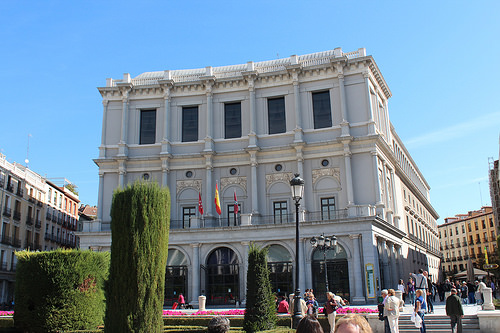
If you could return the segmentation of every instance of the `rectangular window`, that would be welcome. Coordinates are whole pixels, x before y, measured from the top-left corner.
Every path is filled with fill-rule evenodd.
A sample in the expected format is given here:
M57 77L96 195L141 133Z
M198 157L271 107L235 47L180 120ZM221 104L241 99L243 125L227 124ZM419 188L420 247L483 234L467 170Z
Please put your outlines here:
M183 207L183 228L189 228L190 226L190 217L196 215L196 207Z
M140 140L139 144L151 144L155 143L156 135L156 110L141 110L140 119Z
M465 225L462 225L462 233L463 233L467 232L465 230Z
M485 220L482 220L482 228L485 229L486 227L486 225Z
M284 201L273 202L274 223L276 224L287 223L287 203L288 202Z
M478 222L477 221L473 222L475 223L475 230L476 230L480 229L478 227Z
M241 102L235 103L229 103L225 104L224 109L224 114L225 136L226 139L233 138L237 138L241 137L242 130L241 127Z
M286 132L285 103L285 100L283 96L279 98L268 99L268 114L269 134L273 134L282 133Z
M313 110L314 124L315 129L328 127L332 127L332 119L330 101L330 95L329 91L325 91L319 92L312 93Z
M190 142L198 140L198 107L182 107L182 142Z
M335 218L335 199L334 197L331 197L327 198L321 198L321 219L324 220L330 220Z
M241 203L238 203L238 212L235 217L234 210L234 203L232 204L228 204L227 206L228 226L236 226L240 225Z

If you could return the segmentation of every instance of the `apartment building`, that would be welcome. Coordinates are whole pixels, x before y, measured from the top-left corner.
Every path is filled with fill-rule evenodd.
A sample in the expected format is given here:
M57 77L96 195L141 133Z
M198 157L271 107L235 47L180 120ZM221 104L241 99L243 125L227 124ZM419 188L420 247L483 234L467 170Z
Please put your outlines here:
M28 168L15 162L11 163L7 160L5 155L0 154L0 201L1 223L0 246L0 303L10 304L14 296L15 273L17 260L14 253L24 249L34 251L50 250L60 247L75 248L75 234L78 214L75 207L79 202L78 196L74 194L67 189L54 184Z
M445 218L445 223L438 226L440 241L440 248L443 254L442 268L445 275L452 275L467 269L467 263L470 256L474 267L483 269L482 264L484 265L485 251L489 259L497 258L497 246L496 239L498 235L492 208L491 206L484 206L480 210L474 211L470 211L466 214L458 214L453 217Z
M330 290L356 303L375 303L381 288L396 288L398 280L421 268L428 269L433 279L437 278L440 254L436 221L438 216L429 199L430 187L390 122L388 103L391 92L372 56L367 55L364 48L348 53L338 49L274 60L218 67L141 73L135 79L126 73L121 80L107 79L106 86L99 88L103 101L102 142L95 163L99 166L98 219L83 222L83 231L78 233L81 247L108 252L111 243L110 212L113 191L139 179L154 181L171 189L171 211L169 251L166 273L165 303L170 304L180 292L194 305L202 292L207 296L208 305L233 305L245 301L248 248L251 242L269 248L269 263L273 288L276 293L287 294L294 290L294 271L299 268L299 289L314 288L321 301L326 286L323 254L309 244L312 237L336 235L337 249L327 252L326 266ZM290 181L296 174L300 174L306 185L299 209L300 238L298 251L301 259L296 263L295 228L295 203L291 198ZM214 203L216 185L220 196L221 213L217 214ZM198 209L201 196L203 215Z

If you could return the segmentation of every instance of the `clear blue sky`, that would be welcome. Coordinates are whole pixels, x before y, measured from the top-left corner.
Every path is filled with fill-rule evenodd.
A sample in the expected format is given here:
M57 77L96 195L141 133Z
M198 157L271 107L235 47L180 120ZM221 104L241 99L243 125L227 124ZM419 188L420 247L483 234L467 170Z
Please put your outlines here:
M96 87L105 86L105 78L120 79L125 71L135 77L145 71L198 68L267 60L339 48L347 52L363 47L373 56L393 94L389 102L391 121L431 187L431 201L441 218L476 209L491 202L488 185L488 156L498 159L500 126L500 1L183 1L25 1L1 0L0 8L0 148L9 161L23 163L27 154L28 134L32 135L29 142L29 168L46 177L64 177L78 185L82 203L97 204L98 169L92 160L97 157L101 134L102 100Z

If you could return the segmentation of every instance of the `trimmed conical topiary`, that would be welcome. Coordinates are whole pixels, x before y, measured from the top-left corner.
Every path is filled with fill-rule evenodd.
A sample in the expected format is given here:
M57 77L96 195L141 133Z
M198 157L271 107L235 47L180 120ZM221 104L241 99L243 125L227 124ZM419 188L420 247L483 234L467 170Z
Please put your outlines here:
M113 197L111 212L111 226L112 234L111 257L109 280L107 287L107 302L105 322L105 332L112 333L135 332L148 333L163 332L162 310L164 298L164 292L165 270L168 251L169 222L170 214L170 196L168 188L160 188L157 183L147 182L137 182L123 190L116 190Z
M276 306L274 296L272 292L267 263L267 248L260 248L252 243L249 250L248 261L247 286L246 299L246 309L243 328L247 332L256 332L275 328L277 319L276 312Z

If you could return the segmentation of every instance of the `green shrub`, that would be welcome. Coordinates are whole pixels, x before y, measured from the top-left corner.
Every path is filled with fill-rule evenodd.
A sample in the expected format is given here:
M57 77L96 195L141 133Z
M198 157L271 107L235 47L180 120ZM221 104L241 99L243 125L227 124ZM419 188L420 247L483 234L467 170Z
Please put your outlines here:
M170 206L170 196L168 188L160 188L155 182L137 182L123 190L119 189L115 191L112 202L111 215L112 220L111 225L112 237L110 275L107 287L107 304L105 322L105 333L124 333L128 332L143 333L160 333L163 329L162 311L164 296L164 284L168 245Z
M16 327L27 332L53 332L69 330L91 330L102 324L105 311L104 285L109 271L109 253L102 253L87 251L58 249L53 251L43 252L32 252L26 251L16 252L18 263L16 273L14 322Z
M244 318L244 323L243 327L246 332L256 332L275 328L277 319L276 312L276 306L272 292L269 276L269 271L267 263L267 248L260 248L252 243L249 250L248 261L246 302L246 310Z

